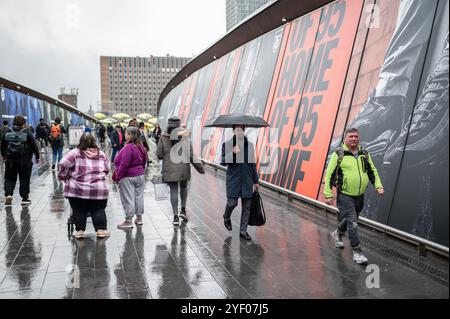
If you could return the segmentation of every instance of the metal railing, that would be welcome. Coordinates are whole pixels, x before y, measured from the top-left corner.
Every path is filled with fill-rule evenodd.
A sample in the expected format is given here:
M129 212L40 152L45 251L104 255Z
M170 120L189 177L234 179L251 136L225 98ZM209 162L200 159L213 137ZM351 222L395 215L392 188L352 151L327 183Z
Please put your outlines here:
M425 257L427 250L448 258L449 256L449 247L444 246L439 244L394 228L360 216L359 221L363 225L397 238L415 245L418 247L419 256L420 255ZM313 199L307 197L281 187L263 181L259 181L261 185L280 193L287 195L289 199L296 199L305 202L329 212L337 214L338 212L337 208L326 204L317 200ZM206 160L202 159L204 163L219 170L226 171L226 167L216 164Z

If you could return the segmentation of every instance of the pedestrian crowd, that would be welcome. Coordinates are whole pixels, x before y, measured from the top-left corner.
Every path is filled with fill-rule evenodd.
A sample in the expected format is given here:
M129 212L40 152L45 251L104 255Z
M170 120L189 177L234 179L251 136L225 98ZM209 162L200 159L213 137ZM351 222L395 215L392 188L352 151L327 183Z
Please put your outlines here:
M8 121L4 121L0 131L1 154L5 165L4 189L6 206L11 206L16 182L19 175L19 191L23 205L30 205L30 181L34 154L36 164L40 161L39 143L42 148L50 144L52 149L52 170L57 170L57 176L64 184L64 196L69 201L75 226L74 238L81 239L85 237L86 221L90 213L98 239L110 236L105 211L109 198L108 175L112 171L111 180L117 184L125 218L116 228L126 230L143 225L145 177L146 168L151 163L150 142L143 124L132 119L125 130L120 125L96 128L97 141L90 131L85 131L76 147L63 156L64 136L68 132L57 117L49 127L42 118L35 130L35 137L24 116L19 115L14 118L11 129ZM332 155L326 171L324 194L327 204L336 205L339 211L339 225L330 235L336 248L344 248L343 236L347 232L353 252L353 260L360 265L369 262L362 251L358 234L358 218L364 207L364 194L369 183L373 184L379 195L383 197L384 191L380 178L369 153L359 144L359 131L352 127L344 132L344 142ZM201 174L205 173L203 162L194 155L190 132L178 117L172 116L163 132L158 124L152 133L156 146L155 156L162 162L161 168L162 182L168 184L173 215L173 225L178 226L189 221L187 207L188 187L191 176L191 166ZM233 137L221 145L221 165L227 166L226 179L226 203L223 215L224 228L232 232L231 216L240 198L242 208L239 229L240 238L248 241L253 240L247 231L253 195L259 191L259 176L256 165L255 148L245 135L246 125L232 125ZM106 134L111 141L111 158L107 157L100 147L105 141ZM179 197L182 201L179 210Z

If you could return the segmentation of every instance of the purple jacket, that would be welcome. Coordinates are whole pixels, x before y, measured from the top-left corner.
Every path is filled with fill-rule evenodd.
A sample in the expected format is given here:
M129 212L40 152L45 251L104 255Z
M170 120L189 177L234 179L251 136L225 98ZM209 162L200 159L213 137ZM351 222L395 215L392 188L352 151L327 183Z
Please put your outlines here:
M144 174L145 166L147 162L147 156L145 148L141 146L137 146L133 143L129 143L119 152L114 161L116 178L117 180L121 180L122 178L139 176Z

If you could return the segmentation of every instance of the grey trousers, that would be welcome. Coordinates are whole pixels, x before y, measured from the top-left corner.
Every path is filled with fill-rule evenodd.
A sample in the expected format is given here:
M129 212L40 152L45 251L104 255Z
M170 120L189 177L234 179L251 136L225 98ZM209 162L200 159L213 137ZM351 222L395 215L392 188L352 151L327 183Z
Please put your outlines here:
M246 232L247 230L250 214L250 210L252 199L250 198L241 198L242 210L241 216L240 231L242 232ZM224 215L223 216L224 219L231 219L231 214L234 209L238 204L238 198L227 198L227 202Z
M140 176L132 177L127 177L120 180L119 185L119 191L120 197L125 213L127 219L131 219L135 215L142 215L144 212L144 195L145 181L144 174Z
M339 216L338 216L340 223L338 227L338 230L341 235L344 235L347 230L351 246L354 249L360 249L360 242L358 234L358 220L360 212L364 209L364 195L358 196L351 196L341 193L339 193L337 197L337 207L339 211Z

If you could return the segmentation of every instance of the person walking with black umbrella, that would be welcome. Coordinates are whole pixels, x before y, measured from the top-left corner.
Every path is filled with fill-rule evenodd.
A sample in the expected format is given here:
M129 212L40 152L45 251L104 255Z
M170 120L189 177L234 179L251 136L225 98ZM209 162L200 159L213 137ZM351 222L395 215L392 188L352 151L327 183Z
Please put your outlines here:
M253 144L249 142L245 136L245 125L232 125L234 133L233 138L227 141L222 144L222 158L221 165L227 166L226 181L226 186L227 202L224 215L223 215L225 227L230 231L232 230L231 215L234 209L238 204L238 198L241 198L242 209L240 227L240 237L246 240L250 241L251 237L247 232L251 204L254 190L259 189L259 177L256 168L255 152Z

